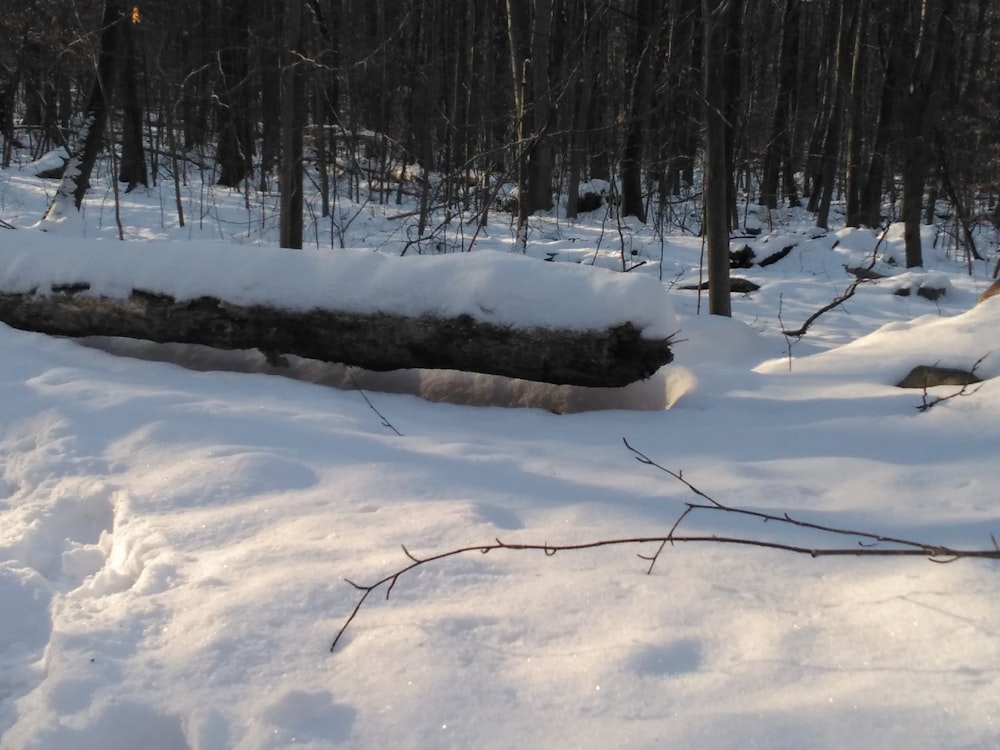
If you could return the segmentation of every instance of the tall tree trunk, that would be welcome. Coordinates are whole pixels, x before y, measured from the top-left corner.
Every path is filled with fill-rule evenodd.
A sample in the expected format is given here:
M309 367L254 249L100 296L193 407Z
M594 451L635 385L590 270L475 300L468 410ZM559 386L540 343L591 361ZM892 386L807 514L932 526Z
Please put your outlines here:
M538 210L549 210L552 206L553 153L549 135L552 107L549 77L549 54L552 14L551 0L507 0L509 36L517 134L518 186L518 225L522 225L528 216Z
M5 79L0 87L0 134L4 138L2 164L2 168L7 169L10 165L15 142L14 120L16 92L20 82L20 64L9 78Z
M792 156L792 136L795 120L794 104L795 100L796 68L798 56L799 33L798 29L801 0L785 0L781 26L781 40L778 65L779 71L779 84L776 106L772 121L770 136L766 149L761 189L762 201L767 208L777 209L781 168L785 164L785 193L791 205L798 205L798 196L794 178L794 168Z
M894 47L899 42L894 29L889 29L886 38L886 44L881 51L881 56L885 62L877 123L866 175L861 190L859 210L860 222L870 227L880 227L882 220L882 192L887 160L886 156L890 146L895 111L897 54Z
M530 32L530 20L528 0L506 0L507 10L507 23L510 52L516 137L515 153L517 176L517 197L518 229L522 226L530 214L528 182L527 153L529 148L528 135L532 130L527 66L530 58L529 36Z
M219 64L221 75L221 89L218 93L219 104L218 108L219 126L217 157L220 170L218 184L231 188L238 187L242 181L250 175L254 149L253 126L250 116L248 82L249 69L248 60L248 28L249 18L248 0L224 0L221 4L218 31L221 38L225 40L219 52Z
M303 0L286 0L284 13L285 25L283 37L281 108L282 143L280 193L281 202L279 226L280 246L286 248L301 249L303 240L303 132L306 116L304 76L302 69L302 34Z
M726 58L727 40L732 22L730 15L735 12L736 0L703 0L704 44L704 64L705 135L704 204L705 232L708 260L709 292L709 312L714 315L731 316L729 272L729 197L732 182L727 155L727 123L728 97L735 95L726 88Z
M865 112L864 82L867 59L865 39L865 31L868 25L865 3L861 3L858 12L858 20L855 25L849 89L846 179L846 226L856 227L862 224L861 202L863 182L862 166L863 156Z
M208 134L208 120L211 107L208 72L212 46L209 40L215 25L212 0L198 0L198 22L194 24L191 33L181 36L182 48L186 65L183 83L181 124L184 130L184 147L188 150L206 145Z
M530 152L529 190L531 211L549 210L553 207L552 186L554 169L551 136L551 127L552 110L549 63L552 19L552 0L533 0L534 9L531 36L532 108L532 146Z
M104 5L96 74L89 97L86 116L79 135L83 146L70 155L59 187L45 215L45 220L55 220L66 214L71 203L78 212L90 183L90 178L105 135L118 56L117 46L120 38L116 25L124 21L124 8L113 0L105 0Z
M585 39L579 73L573 87L574 116L569 149L569 161L567 183L567 218L574 218L578 215L579 201L579 185L585 162L587 138L586 130L590 113L599 38L599 27L595 17L595 9L593 0L586 0L583 4L583 22L585 29Z
M831 99L820 165L819 182L819 193L816 211L816 226L827 230L829 226L829 214L833 197L841 147L844 106L844 82L847 77L858 19L858 10L846 8L847 3L841 3L833 64L833 78L831 82Z
M636 7L636 25L629 57L632 77L630 115L621 167L622 187L622 216L635 216L644 224L647 217L642 191L643 150L647 123L647 114L653 81L653 63L657 56L656 43L658 33L657 8L661 5L660 0L638 0Z
M269 178L277 168L281 145L281 88L280 73L281 62L276 35L281 33L283 16L281 5L271 0L255 5L257 30L255 45L257 50L260 100L260 146L259 185L262 192L269 190Z
M901 204L907 267L923 266L922 249L920 235L921 211L926 181L932 165L932 142L940 115L944 78L957 42L951 8L951 0L925 0L922 9L906 9L913 13L906 38L907 44L898 45L897 50L903 55L907 73L900 81L898 89L900 101L899 105L902 197Z
M725 127L727 187L727 203L730 229L736 229L739 225L739 217L736 192L736 161L738 125L742 115L740 94L741 84L742 50L743 45L741 28L743 12L744 0L729 0L725 15L725 39L722 74L724 79L725 103L723 110Z
M118 49L121 59L118 73L120 82L121 102L123 116L122 131L122 155L118 177L119 181L127 184L129 192L138 185L148 186L148 176L142 134L142 108L139 101L137 76L140 69L136 47L137 27L140 21L138 14L134 17L129 17L117 24L120 36Z
M323 141L323 149L333 167L333 182L337 179L337 127L339 124L340 88L340 57L341 41L337 31L337 23L340 17L340 0L334 0L324 9L319 0L309 0L309 7L316 20L323 49L321 61L328 69L322 77L322 116L317 118L317 123L320 127L319 139ZM328 169L321 182L322 217L330 216L329 184L330 174Z

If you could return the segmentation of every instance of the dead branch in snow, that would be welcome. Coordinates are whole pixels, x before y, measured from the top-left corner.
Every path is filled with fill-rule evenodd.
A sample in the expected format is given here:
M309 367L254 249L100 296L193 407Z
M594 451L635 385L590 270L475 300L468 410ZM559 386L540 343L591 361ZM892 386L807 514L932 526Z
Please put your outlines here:
M854 281L846 288L844 292L809 316L799 328L792 330L782 328L782 333L786 338L791 337L800 338L805 335L812 324L823 314L837 307L849 299L853 297L859 285L879 277L871 274L878 257L878 250L887 235L888 229L888 224L881 231L875 246L872 251L870 263L865 267L853 268L846 269L855 276Z
M858 276L847 288L842 294L810 315L803 324L799 328L792 330L782 329L783 336L800 338L806 333L813 322L823 314L835 308L852 297L856 291L859 285L868 280Z
M470 553L487 554L495 550L540 551L550 558L559 552L586 550L612 546L658 544L652 555L638 554L639 558L648 562L647 574L651 574L656 563L668 544L697 542L757 547L808 555L812 558L842 556L891 557L925 557L931 562L948 563L967 558L1000 560L1000 545L994 535L989 535L993 547L980 549L961 549L891 536L878 533L819 524L794 518L786 512L772 513L722 504L687 480L680 471L674 471L658 463L623 439L624 444L638 462L664 472L682 484L700 499L684 503L685 507L665 535L615 538L568 544L532 543L507 543L498 538L488 543L457 548L423 557L417 556L404 545L402 549L409 563L368 585L344 579L362 594L335 636L329 650L333 652L371 594L384 589L387 600L402 576L424 565ZM726 513L758 520L762 522L805 529L831 535L851 537L856 540L853 545L819 547L780 542L746 536L696 535L677 534L685 519L697 511Z

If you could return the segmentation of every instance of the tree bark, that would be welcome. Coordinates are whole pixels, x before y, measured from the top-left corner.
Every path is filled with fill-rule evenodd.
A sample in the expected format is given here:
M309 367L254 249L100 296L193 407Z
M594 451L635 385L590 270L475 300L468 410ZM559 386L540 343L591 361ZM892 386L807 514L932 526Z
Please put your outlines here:
M800 0L786 0L782 15L780 51L778 64L779 80L776 108L772 120L769 140L766 147L761 188L762 201L767 208L776 209L778 204L779 180L782 164L786 165L786 180L785 191L791 205L798 205L797 189L794 183L794 169L791 165L792 157L792 133L795 119L794 100L798 51L798 32Z
M139 62L136 49L136 41L138 18L125 17L116 25L119 33L119 47L118 51L121 61L118 71L120 86L122 116L122 155L118 177L119 181L127 184L129 192L140 184L148 188L148 174L142 136L142 108L140 104L137 78L139 69Z
M957 42L950 0L927 0L919 18L914 15L909 26L908 44L899 45L898 50L903 57L902 66L907 73L902 79L898 89L901 136L900 147L902 153L901 176L902 189L901 216L904 223L904 239L907 268L923 266L920 232L921 209L926 181L932 166L932 141L939 122L943 95L942 86Z
M895 109L896 69L896 57L895 46L899 42L893 30L889 30L886 41L880 51L881 56L885 61L877 124L866 175L861 190L859 211L861 223L873 228L881 226L882 220L882 193L887 161L886 155L891 141Z
M729 200L731 177L729 170L727 127L725 114L728 109L728 93L725 83L725 54L730 21L728 14L733 12L731 0L704 0L704 71L705 129L704 210L709 282L709 314L731 317L731 307L729 273Z
M120 36L116 24L123 22L124 14L119 4L110 0L105 0L96 75L92 86L86 116L81 133L82 149L71 155L65 169L61 183L45 215L45 219L54 219L66 212L70 200L78 212L90 184L90 177L102 144L107 124L112 90L118 58L117 49Z
M659 0L639 0L636 7L636 27L630 52L632 83L630 114L621 166L622 192L622 215L635 217L644 224L647 218L642 189L642 177L643 155L647 117L653 82L653 62L657 57L656 42L658 31L657 9L660 4Z
M864 176L862 172L863 150L866 135L865 98L864 76L867 65L867 46L865 42L865 35L868 24L865 3L860 3L853 42L847 118L848 125L846 151L847 158L846 171L846 226L855 227L862 225L861 199Z
M833 61L829 113L820 164L818 200L816 206L816 226L823 229L829 229L829 213L833 197L841 147L841 134L843 126L845 93L844 84L851 62L851 55L858 22L858 9L851 10L843 3L840 8L839 20Z
M549 64L552 18L552 0L533 0L534 9L531 38L532 106L532 142L530 153L530 165L528 181L531 212L552 209L553 154L550 132L551 128L552 108Z
M549 383L596 387L619 387L648 377L673 359L669 340L645 340L630 322L604 331L578 331L542 328L516 329L473 320L470 316L409 318L394 314L348 312L319 308L304 312L258 305L242 306L209 296L183 301L158 292L133 289L128 299L82 295L89 285L84 283L54 287L51 294L0 292L0 321L17 328L60 336L119 336L153 341L198 344L227 350L256 348L270 356L288 354L382 371L409 368L450 369L484 373Z
M269 191L269 180L274 176L279 164L281 144L281 64L279 48L280 40L273 37L281 31L283 17L282 6L272 0L254 5L256 34L257 63L260 114L259 133L260 146L259 189L263 192Z
M529 38L530 17L526 0L507 0L507 25L510 53L516 138L515 152L518 196L517 201L518 227L519 231L530 213L528 199L529 194L528 187L527 153L529 148L527 138L531 128L528 85L526 66L530 57Z
M282 72L281 109L281 139L282 143L280 193L281 204L279 225L280 247L301 250L303 241L303 130L305 123L305 104L304 77L301 67L302 15L302 0L289 0L285 7L285 29Z
M220 171L217 184L232 188L238 187L242 181L250 175L254 150L253 125L249 109L248 16L248 0L226 0L220 4L218 23L218 33L225 42L219 50L218 56L221 75L221 89L218 93L218 103L219 131L217 149L217 160Z

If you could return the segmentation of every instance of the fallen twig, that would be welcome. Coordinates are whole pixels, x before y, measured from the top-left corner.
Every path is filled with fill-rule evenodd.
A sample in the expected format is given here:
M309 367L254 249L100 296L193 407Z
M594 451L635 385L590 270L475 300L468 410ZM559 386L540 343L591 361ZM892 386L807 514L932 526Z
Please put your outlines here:
M847 287L843 293L808 317L804 323L799 328L792 330L782 329L782 333L786 338L791 337L801 338L806 333L813 322L825 313L837 307L849 299L853 297L859 285L874 278L871 273L877 259L878 248L885 239L888 231L888 225L882 229L872 254L871 260L866 268L846 269L855 275L855 280Z
M787 513L771 513L746 509L722 504L687 480L680 471L674 471L661 465L623 439L625 446L639 462L664 472L688 488L699 500L685 503L685 507L666 535L625 537L567 544L531 543L507 543L498 538L489 543L457 548L420 558L402 545L403 554L411 562L369 585L345 580L362 594L332 640L329 651L333 652L371 594L384 588L387 600L403 575L419 567L449 558L471 553L487 554L496 550L540 551L550 558L559 552L593 549L612 546L658 544L657 550L651 555L638 554L640 558L649 562L647 574L651 573L660 556L668 544L683 543L707 543L749 546L803 554L814 558L842 556L891 557L924 557L933 562L947 563L966 558L974 558L1000 560L1000 548L994 535L990 535L992 547L981 549L962 549L901 538L873 532L828 526L793 518ZM683 521L696 511L709 511L729 513L754 518L760 521L792 526L835 535L854 537L857 541L855 545L845 546L815 547L748 537L709 535L680 535L676 533Z

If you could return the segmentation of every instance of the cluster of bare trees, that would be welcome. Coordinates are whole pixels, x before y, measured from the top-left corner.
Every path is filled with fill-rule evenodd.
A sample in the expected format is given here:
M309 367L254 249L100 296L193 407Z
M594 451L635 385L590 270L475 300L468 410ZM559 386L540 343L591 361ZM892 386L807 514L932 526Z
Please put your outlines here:
M708 250L717 258L740 219L736 201L740 194L767 208L805 202L823 228L842 204L848 225L880 225L891 214L907 223L907 264L921 265L918 229L940 196L967 225L994 206L1000 186L1000 94L994 75L1000 61L1000 8L994 0L355 0L41 0L32 4L0 2L0 127L6 164L14 146L31 142L38 151L60 144L85 157L109 134L119 146L121 179L133 186L156 174L164 155L209 155L219 184L242 189L269 189L278 175L286 214L282 244L301 244L302 164L318 188L325 216L334 190L359 190L363 180L382 202L400 194L387 178L409 176L422 210L471 211L482 220L495 205L498 183L516 184L510 206L520 221L562 199L571 217L582 207L581 183L603 179L620 214L648 222L669 222L676 195L703 187ZM709 304L723 314L729 298Z

